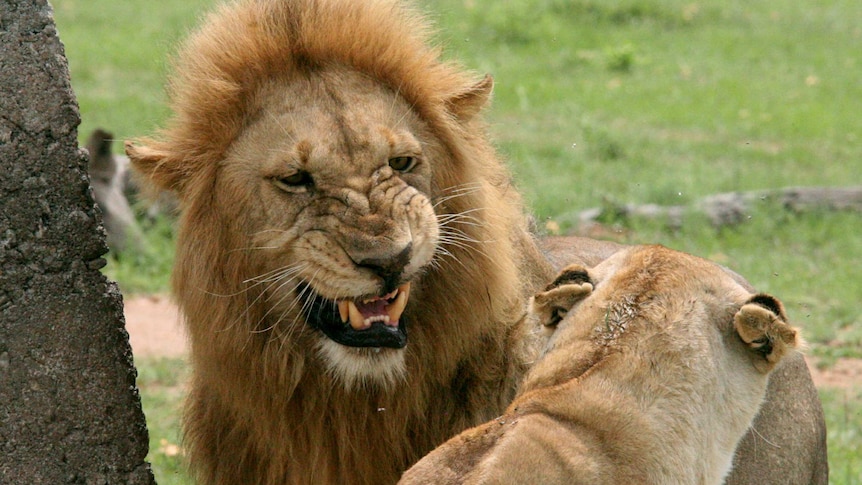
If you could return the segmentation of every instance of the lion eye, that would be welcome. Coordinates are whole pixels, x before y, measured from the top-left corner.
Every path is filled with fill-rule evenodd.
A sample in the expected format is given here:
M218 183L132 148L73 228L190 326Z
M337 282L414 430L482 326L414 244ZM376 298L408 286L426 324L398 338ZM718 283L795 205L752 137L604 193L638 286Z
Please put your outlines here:
M406 172L410 170L415 166L416 160L414 157L406 156L401 156L397 157L389 158L389 166L394 170L401 172Z
M298 188L306 188L313 185L313 180L310 174L304 171L298 171L288 176L282 177L277 177L273 179L275 185L284 190L294 191Z

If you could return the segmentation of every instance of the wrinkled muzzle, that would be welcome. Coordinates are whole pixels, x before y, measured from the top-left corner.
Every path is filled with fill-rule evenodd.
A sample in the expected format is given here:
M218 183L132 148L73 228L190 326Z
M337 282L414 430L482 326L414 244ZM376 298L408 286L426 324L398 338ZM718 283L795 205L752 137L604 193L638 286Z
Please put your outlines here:
M334 299L323 298L310 284L298 289L305 300L303 307L307 322L335 342L352 347L376 347L403 348L407 343L407 326L404 313L409 301L412 280L433 257L438 239L437 218L425 197L415 197L402 204L395 204L383 213L358 214L354 211L344 211L339 214L340 230L331 238L350 260L342 262L351 266L365 290L356 296ZM373 281L374 292L368 293L369 281ZM422 202L417 207L410 207L410 201Z

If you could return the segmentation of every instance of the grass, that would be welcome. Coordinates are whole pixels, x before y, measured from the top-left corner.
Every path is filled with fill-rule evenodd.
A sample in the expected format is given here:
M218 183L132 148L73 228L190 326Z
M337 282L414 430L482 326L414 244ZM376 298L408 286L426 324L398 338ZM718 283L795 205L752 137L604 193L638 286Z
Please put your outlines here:
M143 359L137 363L138 373L138 385L141 391L142 405L146 414L150 441L150 451L148 458L156 474L157 482L161 485L182 485L190 482L186 474L180 443L179 429L183 388L188 376L188 369L184 361L179 359L151 359Z
M138 293L149 294L166 292L169 286L170 272L173 264L174 254L174 221L169 220L168 216L160 215L154 219L140 217L143 241L138 250L125 252L121 254L109 254L106 272L112 280L117 281L123 294L134 294Z
M862 91L852 67L862 60L852 46L862 37L856 24L841 19L862 17L862 5L851 0L801 8L794 0L771 2L712 2L628 0L591 1L543 0L528 2L472 2L473 8L460 7L461 2L438 2L434 11L445 12L446 36L456 56L478 70L493 73L498 80L493 122L501 146L511 158L519 180L539 215L552 215L560 209L560 193L569 192L570 206L587 207L606 196L637 202L664 202L680 193L684 201L718 192L796 185L843 185L855 179L862 150L862 120L854 112ZM544 176L552 170L570 174L550 179Z
M422 4L438 22L447 55L480 73L492 73L496 80L494 104L489 113L490 128L502 153L508 158L518 184L541 221L553 221L563 232L573 229L572 214L587 207L625 203L685 204L713 193L804 185L838 186L862 183L862 117L857 115L862 91L859 81L862 4L857 0L748 2L740 0L541 0L506 2L487 0L439 0ZM678 228L659 221L606 220L606 236L626 242L656 242L711 258L736 269L762 290L779 295L812 344L811 351L826 367L838 357L862 357L862 320L858 303L862 288L856 269L862 266L861 217L858 213L812 212L797 215L766 203L752 209L742 225L716 230L694 213ZM177 40L213 2L160 0L115 2L104 0L54 0L54 6L83 117L81 140L96 126L106 127L120 140L152 133L167 117L163 87L167 57ZM142 361L140 384L153 438L151 455L160 483L184 483L172 445L177 443L176 419L183 363L179 361ZM862 453L858 446L862 423L861 390L821 390L828 423L832 484L862 483ZM147 235L148 249L139 254L111 258L107 270L127 293L165 291L172 254L170 224L160 221Z
M862 400L862 390L856 389L821 389L820 394L827 420L827 438L829 445L830 471L830 483L857 484L862 483L862 462L859 458L860 449L859 444L862 440L862 414L859 409L859 404Z
M52 0L60 36L65 46L72 76L72 81L82 115L82 123L78 131L82 141L96 127L107 128L120 140L151 133L168 115L164 86L169 54L183 35L196 24L198 16L214 2L207 0L134 0L118 2L103 0Z

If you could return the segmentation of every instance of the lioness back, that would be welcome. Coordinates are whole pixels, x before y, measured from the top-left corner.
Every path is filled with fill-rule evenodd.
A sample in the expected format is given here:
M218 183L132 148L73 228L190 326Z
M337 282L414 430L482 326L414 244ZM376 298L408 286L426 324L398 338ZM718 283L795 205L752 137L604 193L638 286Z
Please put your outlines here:
M556 279L534 298L530 317L551 332L542 357L527 374L520 392L504 415L457 436L424 458L404 475L402 484L609 484L628 483L720 485L730 469L734 450L760 407L767 385L767 375L802 342L796 329L788 325L782 304L770 295L750 293L724 269L707 261L654 245L620 250L593 269L574 264L562 270Z

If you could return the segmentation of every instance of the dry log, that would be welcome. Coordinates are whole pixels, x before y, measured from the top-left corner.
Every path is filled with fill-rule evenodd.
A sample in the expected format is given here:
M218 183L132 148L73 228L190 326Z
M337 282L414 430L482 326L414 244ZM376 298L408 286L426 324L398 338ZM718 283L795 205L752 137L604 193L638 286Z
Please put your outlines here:
M814 209L862 211L862 186L851 186L847 187L791 187L778 189L717 194L700 199L690 206L680 205L665 206L654 204L628 204L609 207L596 207L581 211L571 218L580 228L607 218L617 219L638 218L665 218L671 226L681 226L684 214L697 213L705 214L713 225L717 227L737 224L745 220L757 202L772 202L793 212L802 212Z

